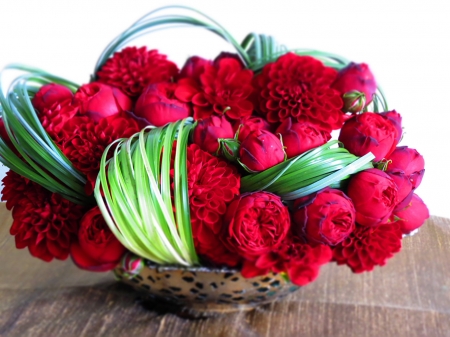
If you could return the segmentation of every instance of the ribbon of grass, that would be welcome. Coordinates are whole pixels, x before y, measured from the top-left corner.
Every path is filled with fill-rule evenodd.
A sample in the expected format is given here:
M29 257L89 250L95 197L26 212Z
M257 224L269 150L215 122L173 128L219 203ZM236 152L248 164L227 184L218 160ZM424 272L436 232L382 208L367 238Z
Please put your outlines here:
M189 133L192 128L192 119L185 119L160 128L147 127L127 140L122 139L110 145L104 152L100 165L100 172L95 186L94 195L107 223L119 241L132 252L160 264L194 265L199 263L194 246L190 221L186 166L186 150ZM170 173L173 144L177 140L174 161L174 190L171 196L171 180ZM108 151L116 145L112 158L107 161ZM174 216L173 205L177 211Z
M311 150L301 155L286 161L264 171L246 176L241 179L241 192L249 192L263 190L275 193L285 200L292 200L319 190L328 186L337 184L342 180L346 179L353 173L373 167L371 161L374 157L371 153L359 158L349 153L345 148L332 146L340 143L335 140L327 143L317 148Z
M52 192L60 194L65 198L79 204L91 204L93 200L84 194L84 186L86 182L84 175L77 171L48 135L39 120L37 113L31 104L31 98L42 85L49 83L58 83L66 86L73 91L77 90L77 85L71 82L38 69L17 65L8 65L0 74L0 83L2 83L2 77L5 71L10 70L26 71L26 73L16 78L11 84L5 96L1 87L0 89L0 111L7 133L15 151L9 148L4 139L0 140L0 161L14 171L23 176L41 185Z

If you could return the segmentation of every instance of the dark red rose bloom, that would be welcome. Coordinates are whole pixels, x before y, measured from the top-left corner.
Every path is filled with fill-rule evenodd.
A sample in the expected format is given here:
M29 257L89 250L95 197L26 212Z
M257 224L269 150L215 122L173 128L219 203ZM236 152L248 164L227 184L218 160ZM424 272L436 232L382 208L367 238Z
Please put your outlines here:
M230 250L235 251L245 259L249 260L256 259L259 255L267 253L277 248L285 238L290 228L290 218L288 210L279 197L269 192L255 192L242 194L237 198L228 206L224 220L224 240Z
M281 141L273 134L268 131L259 129L250 133L246 139L242 143L239 151L240 161L243 164L250 170L256 172L262 171L267 169L284 161L285 155Z
M351 268L354 273L359 273L373 270L376 265L382 266L386 264L387 259L391 258L393 255L401 250L402 233L397 223L388 223L373 227L365 227L357 226L351 235L341 243L333 248L333 259L339 265L346 264Z
M113 116L123 111L131 110L132 106L132 100L117 88L98 82L93 82L82 86L81 86L75 94L74 99L74 103L80 107L80 113L85 115L97 122L102 118Z
M220 117L216 116L212 116L210 117L199 121L193 133L193 143L197 144L201 149L210 153L211 154L217 154L219 147L218 138L234 138L234 132L231 124L225 116Z
M176 64L168 60L166 56L161 54L156 50L147 50L145 46L140 48L132 47L125 48L119 52L114 53L113 57L107 60L100 70L96 74L99 81L121 89L126 94L131 97L139 96L145 87L152 84L169 81L177 76L178 70Z
M121 138L127 138L139 131L138 124L134 119L125 117L127 115L119 114L114 116L102 119L97 123L86 117L74 117L64 125L63 132L65 141L62 146L62 151L73 164L76 168L86 175L88 180L85 190L88 195L92 194L99 168L101 158L106 147L115 140Z
M294 210L292 215L294 220L293 229L294 233L300 236L305 236L309 242L329 245L333 246L341 242L354 230L356 214L352 201L342 191L334 189L328 188L316 193L297 199L294 204Z
M240 184L240 177L235 167L231 164L202 150L195 144L190 144L187 150L187 171L190 214L195 248L197 253L208 262L220 265L235 266L240 262L241 258L234 252L229 250L222 242L219 235L222 231L223 224L223 219L228 205L239 192Z
M338 139L343 143L345 148L351 153L357 156L362 156L370 152L375 156L374 161L379 161L390 155L397 145L398 131L391 121L382 115L375 113L367 112L362 114L356 115L346 121L342 128Z
M83 206L77 205L63 198L59 195L44 189L43 187L24 178L11 171L9 171L3 181L5 187L3 191L2 200L8 200L7 207L13 207L12 215L13 219L13 223L9 233L15 236L16 248L21 249L27 246L32 256L36 257L48 262L54 258L62 260L66 259L69 254L70 246L76 239L76 234L78 227L78 223L84 211Z
M60 144L64 139L62 132L62 127L63 129L65 123L75 117L79 111L79 107L72 104L72 100L64 100L66 101L56 102L48 108L46 107L40 112L38 116L41 123L44 129L55 142L55 143Z
M290 117L299 122L309 121L316 124L329 131L340 128L344 120L344 115L341 110L343 103L339 93L330 87L337 75L337 71L329 67L325 67L320 61L308 56L300 56L289 53L282 56L275 62L267 64L260 75L256 76L254 82L257 105L255 109L263 115L269 123L278 123Z
M177 121L189 117L191 114L190 108L188 104L180 101L175 97L174 93L178 85L175 83L163 82L161 83L151 85L144 89L144 90L137 100L134 111L134 116L144 121L145 125L153 125L158 127L163 126L168 123Z
M361 110L371 102L376 91L377 87L376 81L367 64L363 63L359 64L351 62L349 65L339 71L336 79L331 87L338 91L342 95L354 91L358 91L364 93L365 97L365 104L360 109L352 110L352 108L355 104L354 100L344 98L344 110L345 112L349 111L355 113Z
M331 134L317 125L307 122L292 122L292 118L290 117L283 121L281 125L277 128L276 133L281 134L287 158L291 158L299 155L309 150L324 144L331 139Z
M365 226L374 226L385 223L389 218L397 203L397 186L391 177L384 172L378 169L369 169L358 173L351 178L348 187L347 195L352 199L356 212L356 223Z
M425 221L430 216L428 208L419 196L414 193L409 203L402 209L394 211L391 221L395 221L398 223L403 234L408 234L423 225Z
M200 83L193 78L187 78L179 80L179 86L175 93L176 97L182 101L192 103L194 112L194 119L204 119L212 115L217 115L222 116L224 113L229 119L236 120L241 117L251 115L253 109L253 105L249 99L249 97L253 90L251 83L253 75L252 70L243 69L240 63L232 58L223 58L217 66L204 65L204 72L200 75Z
M261 130L272 131L272 128L266 120L260 117L251 116L249 117L244 117L234 123L233 128L235 133L239 131L238 138L240 142L244 141L249 135L252 132L256 130Z
M213 61L213 63L216 67L222 59L226 59L230 58L234 59L240 63L242 68L246 67L245 66L238 54L229 52L221 52Z
M200 77L204 72L206 67L213 65L213 62L202 58L197 56L189 57L186 62L182 68L179 74L178 79L189 78L195 81L199 84L201 84Z
M113 234L106 223L98 207L96 206L84 214L83 218L81 219L80 226L78 233L78 242L74 242L71 246L70 253L74 262L79 268L92 271L106 271L114 269L126 250Z
M385 112L379 113L393 124L397 131L397 136L395 140L397 144L398 143L399 143L402 137L403 132L402 125L402 118L400 114L395 111L397 110L393 110Z
M73 98L73 93L66 87L62 85L54 83L50 83L45 85L41 87L35 95L32 100L33 107L39 112L43 112L45 109L49 109L56 104L69 100L70 102Z
M244 277L249 278L267 274L270 271L277 272L286 272L290 278L291 282L299 286L303 286L315 280L318 276L320 267L330 261L332 257L332 251L329 246L319 244L314 246L291 239L287 239L275 250L265 254L260 255L256 260L245 260L241 272Z

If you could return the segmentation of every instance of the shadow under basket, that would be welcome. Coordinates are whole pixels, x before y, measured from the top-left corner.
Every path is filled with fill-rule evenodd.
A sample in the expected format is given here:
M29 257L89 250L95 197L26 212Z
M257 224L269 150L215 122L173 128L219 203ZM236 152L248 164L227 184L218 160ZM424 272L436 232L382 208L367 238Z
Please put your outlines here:
M269 303L285 296L299 288L288 281L281 274L269 273L265 275L252 278L244 278L238 269L216 269L200 267L161 266L146 261L139 272L133 275L128 274L121 265L115 268L114 273L121 282L132 286L142 294L144 298L157 302L161 301L202 314L223 313L244 310L251 310L260 305Z

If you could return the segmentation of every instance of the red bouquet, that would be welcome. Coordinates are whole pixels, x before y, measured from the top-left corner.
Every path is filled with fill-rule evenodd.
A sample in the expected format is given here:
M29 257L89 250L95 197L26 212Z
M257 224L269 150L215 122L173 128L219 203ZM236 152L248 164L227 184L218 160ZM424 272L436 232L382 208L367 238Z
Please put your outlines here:
M24 72L5 93L1 91L0 160L11 169L3 180L3 198L14 219L10 232L14 235L17 248L28 248L32 256L47 261L71 258L79 268L96 271L112 270L119 264L131 274L139 268L141 258L162 265L203 266L210 268L236 268L245 278L280 272L293 283L301 286L315 280L321 265L331 262L348 265L354 272L370 271L401 250L402 236L417 230L429 216L427 208L415 192L424 175L424 160L417 150L398 145L402 138L402 116L390 109L367 64L350 63L326 52L289 50L276 44L270 37L251 34L239 45L223 28L188 17L168 16L163 20L149 16L134 25L110 44L100 58L90 82L80 86L64 79L31 68L13 66ZM212 61L195 55L180 67L152 47L123 47L131 38L157 26L175 23L200 25L227 39L237 53L221 53ZM338 140L331 140L332 130L340 130Z

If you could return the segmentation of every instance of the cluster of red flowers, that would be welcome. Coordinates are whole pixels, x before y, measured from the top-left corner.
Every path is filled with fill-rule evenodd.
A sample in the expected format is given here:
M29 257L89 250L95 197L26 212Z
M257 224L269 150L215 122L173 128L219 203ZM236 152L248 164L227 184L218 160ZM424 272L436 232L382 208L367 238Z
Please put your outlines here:
M116 139L130 136L146 125L161 126L191 116L197 121L187 151L187 160L190 216L195 247L203 262L209 265L241 267L244 276L250 277L270 272L286 272L294 284L303 285L316 279L320 266L332 260L349 266L355 272L362 272L386 263L387 259L400 250L402 236L418 228L429 217L427 207L414 192L421 182L424 172L424 159L416 150L397 146L402 136L401 115L394 111L375 113L364 110L372 100L376 90L375 80L367 65L352 63L339 71L326 66L316 58L288 53L267 65L257 74L246 68L236 55L223 53L213 61L192 56L181 69L155 50L124 48L107 61L96 75L97 80L82 86L74 93L61 85L49 84L42 87L32 101L43 127L75 167L87 177L86 194L92 193L104 148ZM78 267L95 270L112 269L126 249L112 235L96 206L83 215L84 210L11 172L5 179L3 198L13 210L14 223L11 232L16 238L18 248L29 247L31 254L49 262L53 257L63 259L70 253ZM353 175L345 190L327 188L297 200L288 208L279 196L263 191L239 194L241 175L262 171L328 142L332 130L341 129L339 139L348 151L360 157L371 151L375 156L376 167Z

